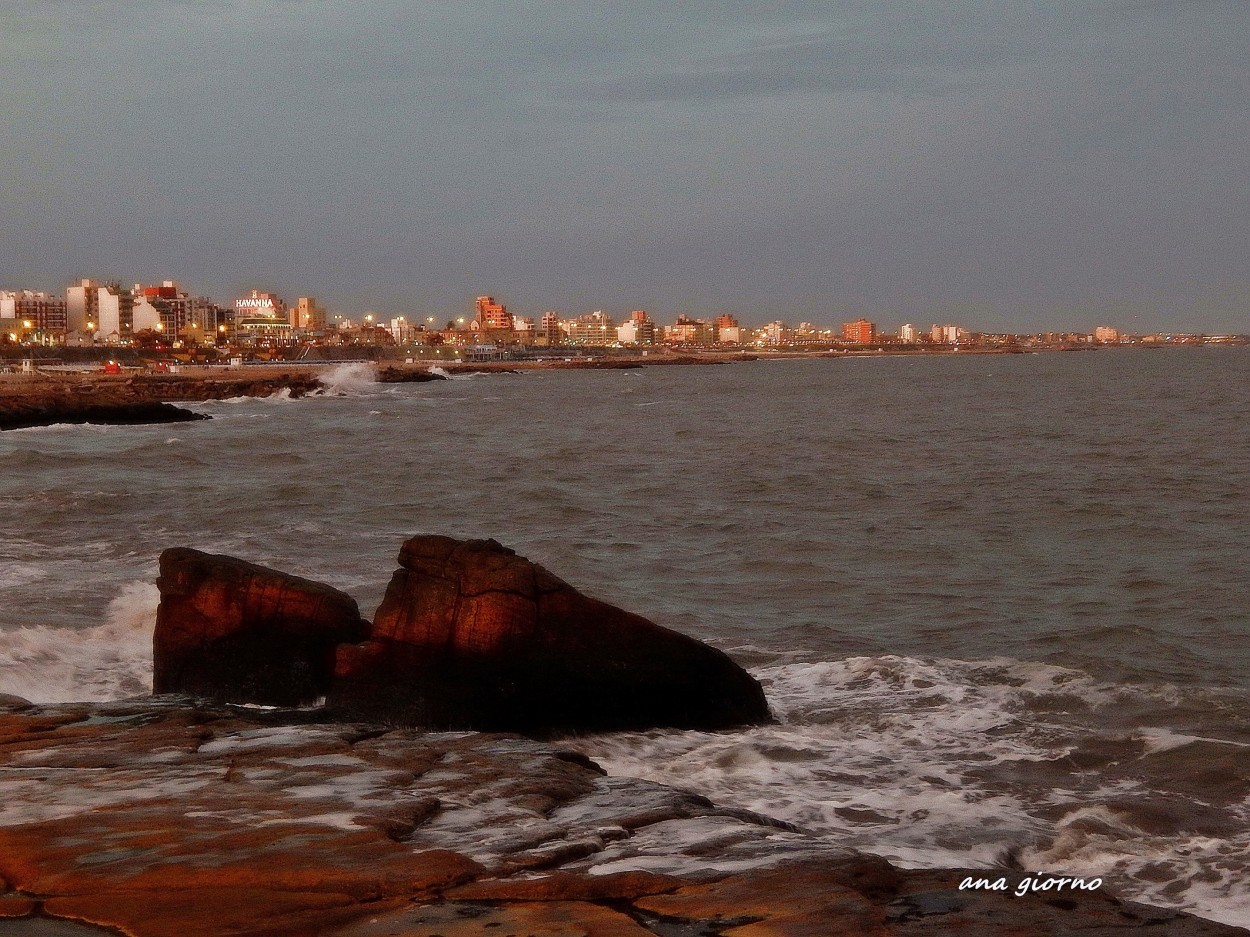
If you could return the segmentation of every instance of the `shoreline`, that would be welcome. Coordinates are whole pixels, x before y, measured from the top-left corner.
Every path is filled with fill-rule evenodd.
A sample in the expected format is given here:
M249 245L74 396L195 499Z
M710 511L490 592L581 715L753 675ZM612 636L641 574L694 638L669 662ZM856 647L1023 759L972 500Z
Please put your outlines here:
M575 750L510 734L424 732L382 724L325 721L307 710L254 711L186 697L138 697L111 703L39 705L0 695L0 764L13 772L0 827L0 922L78 922L86 933L123 933L143 937L318 933L343 937L388 933L576 933L625 935L750 933L895 935L979 933L1163 933L1201 937L1245 935L1241 927L1117 897L1096 880L1011 869L905 869L756 813L719 806L697 793L612 774Z
M1021 348L1017 347L920 347L892 348L797 350L676 351L662 348L631 355L570 356L474 361L423 358L303 362L298 361L260 365L182 365L173 373L130 368L109 375L100 370L37 370L33 373L0 373L0 430L45 426L63 422L125 423L164 422L188 418L189 411L162 409L155 405L243 397L267 397L285 390L295 397L325 389L324 376L342 368L357 365L370 367L379 383L404 383L440 380L452 375L514 373L549 370L613 370L681 366L714 366L746 362L811 359L834 360L870 357L1005 355L1104 350L1098 346ZM1126 346L1138 350L1156 350L1166 346ZM154 407L147 419L137 408Z

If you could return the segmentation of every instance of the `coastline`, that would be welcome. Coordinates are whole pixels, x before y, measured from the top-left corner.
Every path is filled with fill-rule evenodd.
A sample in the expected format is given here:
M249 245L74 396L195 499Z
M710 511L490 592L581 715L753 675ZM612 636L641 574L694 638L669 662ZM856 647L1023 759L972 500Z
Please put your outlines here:
M611 775L576 751L518 736L483 733L432 733L375 724L325 722L315 710L256 711L181 697L136 698L112 703L35 706L14 697L0 697L0 764L8 780L0 825L0 929L29 921L78 922L86 933L122 933L142 937L318 933L342 937L447 933L611 934L626 937L684 934L944 934L1163 933L1193 937L1231 937L1247 930L1115 897L1098 881L998 869L906 870L750 811L722 808L696 793Z

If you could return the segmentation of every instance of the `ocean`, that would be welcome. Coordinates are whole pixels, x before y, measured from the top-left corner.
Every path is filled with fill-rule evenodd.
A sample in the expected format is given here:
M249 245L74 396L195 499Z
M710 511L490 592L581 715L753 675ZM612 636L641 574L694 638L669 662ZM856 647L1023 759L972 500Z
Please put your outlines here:
M381 598L402 540L421 532L497 539L587 592L725 649L761 679L779 723L726 734L664 731L582 737L574 743L612 773L646 777L779 818L910 867L995 865L1102 878L1122 895L1250 927L1250 352L1247 348L1183 348L1036 354L808 359L603 371L534 371L407 385L376 385L365 365L340 368L325 395L195 403L213 421L150 427L62 426L0 433L0 692L44 702L111 699L149 692L157 558L164 548L184 545L233 555L327 582L355 595L367 617Z

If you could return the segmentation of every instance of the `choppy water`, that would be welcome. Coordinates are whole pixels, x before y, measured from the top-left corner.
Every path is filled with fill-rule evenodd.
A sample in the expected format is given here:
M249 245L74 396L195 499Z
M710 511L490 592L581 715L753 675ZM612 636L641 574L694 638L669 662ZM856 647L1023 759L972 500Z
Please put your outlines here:
M363 371L342 371L335 396L203 403L213 422L158 427L59 427L0 435L0 690L39 700L101 699L146 691L158 552L176 544L229 553L329 582L355 594L368 614L381 596L401 540L420 531L497 538L587 591L730 650L763 680L781 725L725 734L662 732L583 739L581 746L612 771L655 778L786 819L909 865L985 865L1011 856L1027 868L1103 877L1126 894L1250 926L1250 499L1250 351L1240 348L1032 355L811 360L632 371L530 372L407 386L372 385Z

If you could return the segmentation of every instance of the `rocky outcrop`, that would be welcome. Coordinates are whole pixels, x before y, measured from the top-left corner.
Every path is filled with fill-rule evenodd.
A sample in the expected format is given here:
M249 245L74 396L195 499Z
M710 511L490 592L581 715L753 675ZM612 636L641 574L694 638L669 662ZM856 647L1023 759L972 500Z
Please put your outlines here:
M0 398L0 431L64 424L130 425L186 422L210 419L208 415L196 413L167 403L153 402L111 403L82 400L58 394L54 395L14 398L10 397Z
M199 401L247 396L262 397L285 391L296 397L323 387L315 374L290 372L245 376L230 376L224 371L220 376L207 377L158 374L144 374L124 377L96 374L38 376L17 381L0 382L0 430L27 428L60 424L80 424L129 425L196 421L210 419L209 415L197 413L172 405L166 401Z
M701 797L640 780L608 777L583 755L538 742L494 735L420 732L381 725L309 724L309 713L257 713L167 698L94 705L0 707L0 916L6 933L122 933L136 937L353 937L516 934L606 937L816 935L975 935L1123 937L1136 932L1173 937L1244 937L1247 931L1117 899L1105 889L1015 892L1025 872L909 871L740 811L722 810ZM968 874L1005 880L1006 891L959 890Z
M329 586L236 559L177 547L161 553L158 586L161 597L154 636L154 692L194 694L220 700L287 706L313 702L329 692L336 646L363 639L369 631L353 598Z
M367 644L340 648L330 705L350 712L432 726L543 733L679 727L710 730L770 720L761 686L721 651L581 593L543 568L493 541L459 541L443 536L422 536L406 542Z

